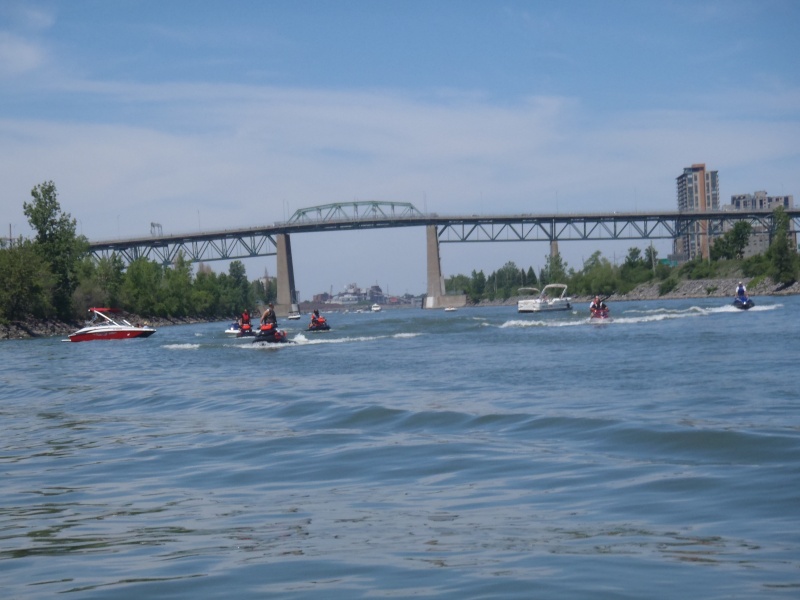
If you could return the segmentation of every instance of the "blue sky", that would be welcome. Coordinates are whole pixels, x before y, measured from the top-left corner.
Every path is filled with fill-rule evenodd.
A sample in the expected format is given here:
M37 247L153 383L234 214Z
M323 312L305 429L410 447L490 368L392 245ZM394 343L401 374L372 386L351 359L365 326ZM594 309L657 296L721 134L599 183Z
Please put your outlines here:
M298 208L357 200L401 201L438 214L666 210L675 209L675 177L697 161L719 171L723 203L739 192L800 193L800 40L800 3L793 0L661 1L403 1L271 2L99 1L47 2L6 0L0 7L0 197L2 235L31 235L21 207L35 184L53 179L63 209L79 220L79 231L92 240L148 235L153 221L167 233L262 225L286 219ZM303 298L355 282L365 287L376 283L393 293L425 291L424 229L297 235L292 240L297 285ZM549 247L543 243L443 245L442 264L445 275L494 270L512 259L519 267L541 269ZM618 261L634 242L604 243L561 243L561 252L575 269L596 249ZM275 270L274 257L245 260L250 278ZM661 257L669 253L669 243L656 243Z

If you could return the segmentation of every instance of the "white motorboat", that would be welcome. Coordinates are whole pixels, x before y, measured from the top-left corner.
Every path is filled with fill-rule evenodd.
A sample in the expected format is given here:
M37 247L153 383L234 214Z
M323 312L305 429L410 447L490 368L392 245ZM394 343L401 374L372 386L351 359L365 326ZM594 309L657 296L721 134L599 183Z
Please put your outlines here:
M292 304L289 312L287 316L287 320L300 320L301 316L299 309L297 304Z
M453 312L457 310L457 308L456 307L448 306L449 307L445 307L444 310L446 312Z
M571 298L566 295L567 289L567 285L563 284L548 284L540 291L536 288L521 288L518 290L521 296L528 296L518 299L518 313L558 311L569 310L572 308L571 303Z
M145 325L133 325L126 320L119 317L115 320L108 315L122 313L121 309L111 308L98 308L89 308L89 312L93 314L92 320L84 327L69 335L69 341L74 342L114 339L145 338L153 334L156 330L152 327Z
M382 308L379 304L376 303L371 306L371 311L374 312L379 312L383 309Z

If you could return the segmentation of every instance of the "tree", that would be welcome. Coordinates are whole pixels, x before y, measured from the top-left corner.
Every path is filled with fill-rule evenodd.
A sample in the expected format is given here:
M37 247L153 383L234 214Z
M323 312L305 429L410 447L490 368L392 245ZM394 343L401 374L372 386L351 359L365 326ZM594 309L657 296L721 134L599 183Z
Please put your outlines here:
M125 274L125 280L121 290L121 295L124 307L131 312L144 316L166 316L166 311L162 299L163 268L160 264L143 258L139 258L130 263Z
M471 295L470 297L473 302L478 302L483 296L485 292L487 284L487 278L482 270L477 272L474 269L471 274L471 281L470 285Z
M51 291L53 278L49 266L33 242L20 239L15 245L9 248L0 249L0 318L0 322L22 319L27 316L44 317L52 308L50 303L52 295Z
M566 266L559 252L554 255L546 255L545 265L540 273L539 281L543 286L549 283L562 283L567 279Z
M742 259L752 231L752 227L748 222L740 221L735 224L733 228L720 237L715 240L711 250L711 259L715 260L728 259L726 260Z
M786 285L790 284L797 280L798 267L797 252L790 243L789 229L790 220L783 207L779 206L773 212L774 235L767 252L770 265L769 274L775 282Z
M88 247L87 240L82 236L76 236L76 220L71 218L69 214L62 212L57 197L57 191L53 181L48 181L34 187L31 192L32 203L23 203L24 213L27 217L30 225L37 232L35 240L42 257L49 265L54 277L54 284L52 292L52 303L59 317L66 320L72 317L72 295L78 284L77 270L79 261L86 254Z
M182 253L179 253L174 262L172 267L164 270L164 304L168 315L177 316L186 316L192 312L191 303L192 293L192 270L191 263L186 261Z

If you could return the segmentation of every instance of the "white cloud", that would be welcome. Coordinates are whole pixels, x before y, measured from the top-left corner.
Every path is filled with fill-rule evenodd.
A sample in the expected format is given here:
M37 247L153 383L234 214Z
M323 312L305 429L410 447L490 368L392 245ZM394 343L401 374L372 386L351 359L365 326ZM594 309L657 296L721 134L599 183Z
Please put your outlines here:
M40 45L7 32L0 32L0 77L15 76L33 71L41 67L46 62L46 53Z

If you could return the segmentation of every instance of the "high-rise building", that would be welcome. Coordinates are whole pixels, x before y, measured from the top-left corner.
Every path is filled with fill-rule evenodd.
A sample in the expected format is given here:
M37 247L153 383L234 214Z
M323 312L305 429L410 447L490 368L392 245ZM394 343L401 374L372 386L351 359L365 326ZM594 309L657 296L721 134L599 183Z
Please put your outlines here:
M723 210L739 211L762 210L767 210L771 211L780 206L786 209L793 209L793 195L779 196L768 196L766 191L757 191L752 194L738 194L732 196L730 204L723 206ZM770 233L764 226L754 225L747 246L744 251L744 258L766 252L771 241ZM794 246L796 246L796 234L790 233L791 239ZM733 225L725 225L725 231L729 230Z
M706 164L695 164L683 170L683 174L677 177L677 193L678 211L683 212L703 212L715 210L719 210L719 180L717 171L706 171ZM674 239L674 258L680 261L690 260L699 257L708 258L710 251L710 236L713 232L708 231L709 222L698 222L691 225L686 234Z

